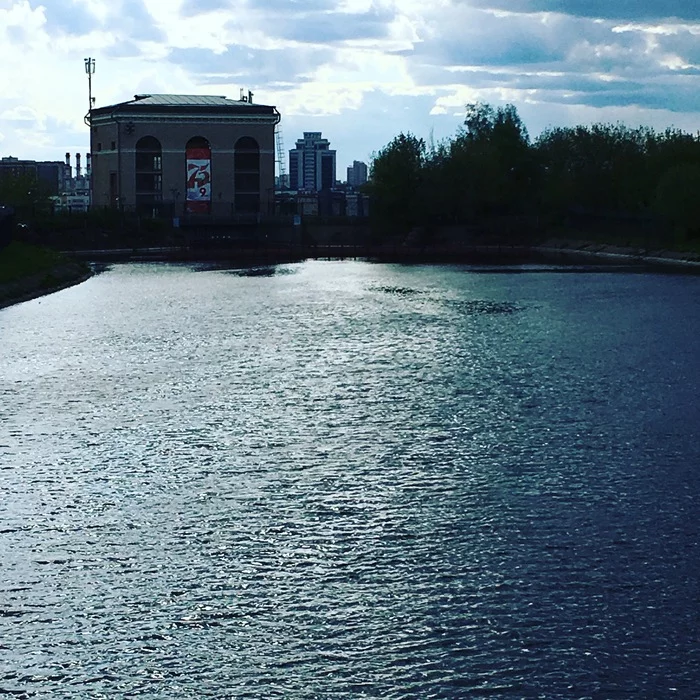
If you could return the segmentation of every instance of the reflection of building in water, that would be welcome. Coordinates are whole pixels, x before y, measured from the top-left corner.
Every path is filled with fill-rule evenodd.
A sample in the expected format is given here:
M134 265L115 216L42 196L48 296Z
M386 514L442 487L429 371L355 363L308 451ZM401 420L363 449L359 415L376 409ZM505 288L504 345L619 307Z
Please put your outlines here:
M90 110L91 135L93 206L107 206L138 211L147 215L213 214L217 216L256 215L267 212L274 193L275 140L274 129L281 117L275 107L253 103L251 92L237 100L214 96L157 94L135 96L134 100Z

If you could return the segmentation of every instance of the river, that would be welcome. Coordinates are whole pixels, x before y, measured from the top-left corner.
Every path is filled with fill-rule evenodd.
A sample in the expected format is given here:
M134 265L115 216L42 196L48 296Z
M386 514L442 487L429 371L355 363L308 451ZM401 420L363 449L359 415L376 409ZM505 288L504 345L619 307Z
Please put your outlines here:
M539 268L493 269L316 261L245 271L193 265L123 264L56 294L0 310L0 694L22 698L696 698L700 688L700 277L667 274L549 271Z

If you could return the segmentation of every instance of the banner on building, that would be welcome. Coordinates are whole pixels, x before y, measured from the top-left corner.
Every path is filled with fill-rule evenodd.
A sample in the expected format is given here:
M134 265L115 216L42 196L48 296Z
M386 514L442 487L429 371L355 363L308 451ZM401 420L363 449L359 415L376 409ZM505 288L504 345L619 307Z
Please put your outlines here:
M210 213L211 199L211 153L209 148L191 148L186 151L187 180L186 185L186 199L187 211L193 213Z

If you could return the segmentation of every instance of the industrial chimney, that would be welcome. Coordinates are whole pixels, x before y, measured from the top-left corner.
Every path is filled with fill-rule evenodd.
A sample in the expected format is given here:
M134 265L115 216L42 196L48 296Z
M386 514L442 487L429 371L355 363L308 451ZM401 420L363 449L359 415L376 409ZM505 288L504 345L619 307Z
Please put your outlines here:
M81 176L81 157L80 153L76 153L75 157L76 159L76 178L80 178Z
M89 153L87 154L86 155L86 176L90 178L91 172L91 154Z

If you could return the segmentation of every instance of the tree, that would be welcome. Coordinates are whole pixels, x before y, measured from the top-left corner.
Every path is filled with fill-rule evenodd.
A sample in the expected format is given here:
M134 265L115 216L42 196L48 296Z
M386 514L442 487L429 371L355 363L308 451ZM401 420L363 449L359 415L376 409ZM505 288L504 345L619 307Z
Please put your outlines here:
M549 129L540 136L536 143L536 149L543 178L542 183L542 201L549 210L562 213L576 206L595 212L635 213L645 210L651 195L646 154L649 139L653 137L653 132L645 128L631 129L623 125L595 124L589 127L583 126Z
M426 151L425 142L411 134L400 133L393 141L374 156L371 164L369 190L372 198L371 212L373 218L383 232L407 234L413 227L423 222L425 209L422 188Z
M656 188L655 199L655 209L673 223L679 236L683 238L700 236L700 198L698 194L700 190L700 165L693 163L683 163L670 167L661 177Z
M480 214L521 213L528 208L536 173L527 131L514 106L509 104L495 109L486 103L467 104L464 125L453 143L452 154L456 161L462 163L462 169L469 168L469 173L463 173L470 184L472 207Z
M18 218L28 218L32 219L51 210L51 201L45 185L37 179L35 175L28 173L20 173L18 174L5 174L0 176L0 203L12 206L16 211Z

